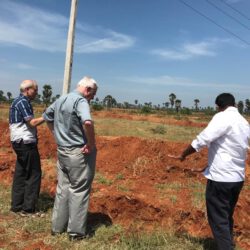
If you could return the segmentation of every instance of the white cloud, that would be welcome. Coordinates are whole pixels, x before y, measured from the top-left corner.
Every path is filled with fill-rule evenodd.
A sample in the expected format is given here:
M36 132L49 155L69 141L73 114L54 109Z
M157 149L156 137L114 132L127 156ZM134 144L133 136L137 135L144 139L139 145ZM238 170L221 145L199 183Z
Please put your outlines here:
M64 52L66 48L66 43L68 31L68 25L69 19L59 14L46 11L16 2L10 1L0 1L0 45L5 46L24 46L33 49L54 52ZM83 28L82 24L77 24L76 33L76 42L75 49L76 53L106 52L116 50L123 49L134 45L135 39L130 36L113 31L107 30L97 27L90 26Z
M18 65L17 63L17 68L24 70L29 69L33 69L34 67L34 66L27 64L23 63L19 63Z
M210 50L213 45L212 43L204 42L199 42L201 43L189 44L184 45L184 50L187 54L195 56L214 56L216 55L215 52L214 52Z
M220 39L214 38L206 41L203 41L195 43L187 43L182 45L177 49L156 49L151 51L151 54L159 56L167 60L178 60L182 61L191 59L197 57L201 57L208 56L206 57L216 56L216 52L215 51L216 47L223 43L231 41L227 39Z
M135 43L135 39L129 36L125 35L112 31L104 31L101 33L103 33L101 38L94 38L82 37L80 43L80 45L78 41L76 48L76 52L83 53L104 52L108 52L113 50L122 49L130 47ZM99 35L100 37L100 32Z

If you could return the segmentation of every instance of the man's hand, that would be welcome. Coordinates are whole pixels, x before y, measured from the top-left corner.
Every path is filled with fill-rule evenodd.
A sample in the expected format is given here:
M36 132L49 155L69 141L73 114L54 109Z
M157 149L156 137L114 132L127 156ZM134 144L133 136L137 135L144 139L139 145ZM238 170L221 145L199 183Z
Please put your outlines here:
M169 154L168 157L175 159L177 159L181 161L184 161L187 156L194 153L195 152L197 151L192 147L191 143L189 146L188 144L188 147L183 151L181 155L173 155Z
M84 145L81 149L82 153L85 154L90 154L94 149L95 145L85 144L87 145Z
M83 147L81 150L83 154L89 154L94 150L95 146L95 135L93 122L89 120L88 120L84 123L83 127L87 140L87 142Z
M176 159L182 161L186 160L184 159L186 158L182 155L174 155L168 154L168 157L171 158Z

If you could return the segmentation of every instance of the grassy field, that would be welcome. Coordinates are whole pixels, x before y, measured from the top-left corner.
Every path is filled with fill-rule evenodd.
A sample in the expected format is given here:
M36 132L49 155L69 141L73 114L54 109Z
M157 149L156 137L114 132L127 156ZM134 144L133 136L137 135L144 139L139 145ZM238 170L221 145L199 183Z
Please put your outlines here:
M95 122L96 131L97 135L106 136L133 136L137 137L146 138L166 140L173 141L186 142L192 140L195 136L195 135L201 131L201 128L181 126L169 125L162 124L146 121L134 121L123 119L98 118L97 118L96 117Z

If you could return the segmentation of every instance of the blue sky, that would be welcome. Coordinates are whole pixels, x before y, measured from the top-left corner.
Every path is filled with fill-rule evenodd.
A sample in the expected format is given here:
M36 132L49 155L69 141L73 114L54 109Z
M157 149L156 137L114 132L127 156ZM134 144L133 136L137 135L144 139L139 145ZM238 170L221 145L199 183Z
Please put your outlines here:
M106 95L110 94L119 102L127 101L133 104L136 99L139 103L150 102L161 105L168 100L169 94L174 93L182 102L182 106L189 107L194 106L194 99L199 99L201 107L214 106L214 97L223 92L230 92L235 95L237 101L250 98L249 70L250 66L250 0L78 0L78 6L75 39L75 47L71 87L72 91L80 79L85 75L89 75L96 79L99 85L97 96L101 101ZM44 84L50 84L53 89L53 95L61 94L64 74L65 55L71 0L0 0L0 89L5 92L9 91L16 97L20 82L24 79L37 79L41 90Z

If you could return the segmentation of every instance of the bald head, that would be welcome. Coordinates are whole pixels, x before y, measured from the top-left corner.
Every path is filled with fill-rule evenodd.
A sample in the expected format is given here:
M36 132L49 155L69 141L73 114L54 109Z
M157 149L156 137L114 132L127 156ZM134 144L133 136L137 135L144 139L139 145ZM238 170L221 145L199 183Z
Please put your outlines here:
M34 80L24 80L20 85L20 92L23 93L26 89L31 88L37 88L37 82Z
M20 85L20 90L21 94L25 96L31 100L35 99L36 96L38 91L38 86L36 81L34 80L24 80Z

